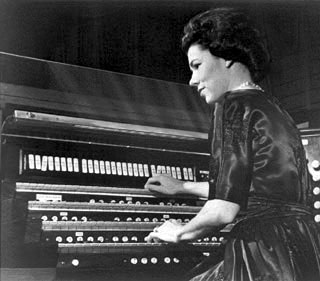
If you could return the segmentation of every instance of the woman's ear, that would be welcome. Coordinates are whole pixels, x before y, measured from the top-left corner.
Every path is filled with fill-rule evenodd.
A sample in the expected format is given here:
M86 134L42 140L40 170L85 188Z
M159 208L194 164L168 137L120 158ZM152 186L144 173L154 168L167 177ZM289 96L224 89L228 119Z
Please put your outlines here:
M229 68L233 65L234 61L230 60L226 60L225 62L226 68Z

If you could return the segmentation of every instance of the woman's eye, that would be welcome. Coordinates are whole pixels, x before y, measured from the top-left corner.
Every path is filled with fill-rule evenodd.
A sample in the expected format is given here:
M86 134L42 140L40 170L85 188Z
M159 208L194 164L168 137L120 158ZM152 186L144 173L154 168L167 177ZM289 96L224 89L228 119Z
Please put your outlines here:
M194 69L198 69L200 65L200 63L196 64L194 64Z

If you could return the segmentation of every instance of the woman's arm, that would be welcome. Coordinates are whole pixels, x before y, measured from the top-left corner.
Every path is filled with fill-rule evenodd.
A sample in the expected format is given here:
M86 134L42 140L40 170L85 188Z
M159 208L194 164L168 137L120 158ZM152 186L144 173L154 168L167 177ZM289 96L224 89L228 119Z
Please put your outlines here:
M144 187L154 193L173 195L180 194L185 194L194 195L205 199L208 198L209 185L208 182L189 182L181 181L164 174L158 174L148 179Z
M201 237L214 228L220 226L233 222L236 216L240 209L239 205L235 203L223 200L214 199L206 202L202 209L200 211L190 222L186 224L178 231L177 236L178 241L187 241L196 239Z
M171 220L167 221L159 227L157 228L146 237L146 241L149 242L156 241L154 242L163 241L168 242L177 243L181 241L191 241L196 239L202 237L211 231L215 227L224 225L232 222L235 218L240 209L239 205L235 203L223 200L215 199L206 202L202 209L200 211L191 221L184 225L179 223L175 220Z

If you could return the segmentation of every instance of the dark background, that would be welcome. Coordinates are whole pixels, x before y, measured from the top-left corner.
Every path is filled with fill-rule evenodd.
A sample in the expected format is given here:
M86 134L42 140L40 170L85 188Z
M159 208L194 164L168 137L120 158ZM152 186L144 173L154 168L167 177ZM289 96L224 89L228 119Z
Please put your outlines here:
M0 20L0 51L25 56L83 66L163 80L187 84L190 77L186 56L180 50L180 40L184 24L194 15L209 8L225 6L239 7L252 16L265 33L265 37L268 41L273 60L270 74L261 85L280 99L297 123L308 122L311 127L320 127L320 1L287 0L251 1L240 0L236 1L159 0L139 1L135 0L101 1L56 1L48 0L38 1L26 0L24 1L1 1Z

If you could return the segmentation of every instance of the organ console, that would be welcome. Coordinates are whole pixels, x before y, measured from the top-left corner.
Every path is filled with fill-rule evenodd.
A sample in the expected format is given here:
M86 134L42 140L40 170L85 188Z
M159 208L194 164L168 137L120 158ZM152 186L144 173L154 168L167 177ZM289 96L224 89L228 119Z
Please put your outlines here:
M131 279L134 273L145 274L149 272L156 276L177 278L176 274L181 274L181 270L195 265L207 255L212 254L221 243L222 236L218 233L194 243L172 247L162 243L146 244L144 239L152 229L166 220L173 218L185 223L199 211L204 201L200 198L184 196L156 196L143 188L146 179L156 173L166 173L178 179L192 181L206 179L207 173L207 153L195 148L195 144L205 140L204 134L194 132L120 123L100 121L27 111L15 110L11 119L7 121L2 135L5 141L5 158L9 163L9 157L15 157L15 172L6 169L7 176L3 182L4 200L12 200L10 208L17 208L11 220L17 220L19 224L7 239L13 244L21 242L18 250L21 261L12 258L11 262L26 266L56 267L59 279L71 272L75 274L85 271L104 271L113 281L127 274ZM147 141L146 146L135 142L135 138L142 138ZM177 144L182 142L189 145L188 151ZM91 137L79 137L84 131ZM4 253L12 252L14 248L10 246ZM36 255L30 260L31 253Z
M195 181L207 180L208 166L207 134L201 129L208 126L205 113L199 113L201 105L192 103L183 108L165 109L164 107L141 103L140 83L158 97L167 93L168 89L178 96L189 91L186 86L145 79L132 82L129 78L121 75L0 53L0 61L7 66L3 68L1 78L1 188L1 267L5 269L5 280L15 280L10 270L24 269L54 268L54 274L44 280L183 280L189 270L207 258L219 259L227 232L217 231L210 236L193 242L174 245L163 243L145 243L144 239L150 231L167 219L175 219L185 224L198 212L204 203L203 199L190 196L166 196L153 194L143 188L147 178L156 173L166 173L180 180ZM311 130L302 132L309 163L309 170L313 177L315 220L319 221L319 160L319 131ZM111 87L107 95L100 87L106 82ZM119 94L118 100L113 99L112 94ZM90 92L89 85L97 92Z

